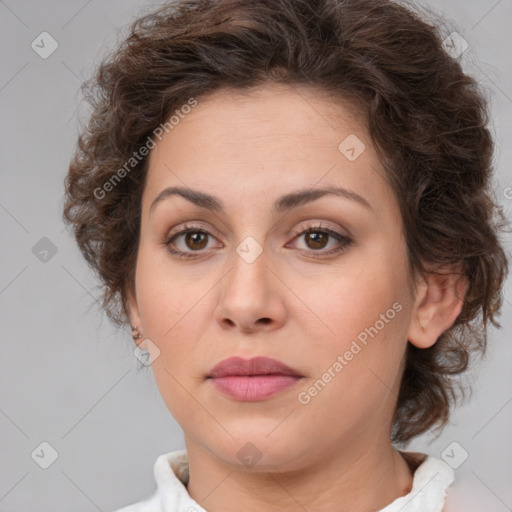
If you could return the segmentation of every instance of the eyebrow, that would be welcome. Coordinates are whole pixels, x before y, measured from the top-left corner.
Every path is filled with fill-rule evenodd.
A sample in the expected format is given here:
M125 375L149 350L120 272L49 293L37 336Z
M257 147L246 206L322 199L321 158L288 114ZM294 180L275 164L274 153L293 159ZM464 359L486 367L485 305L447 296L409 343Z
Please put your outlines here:
M346 189L342 187L330 187L311 189L305 189L286 194L278 198L274 203L272 208L273 214L278 214L286 212L303 205L314 201L325 196L332 195L352 200L369 210L373 211L370 204L366 199L352 191ZM150 214L157 204L172 196L181 196L197 206L207 210L222 213L225 211L224 204L221 200L209 194L188 188L182 187L168 187L161 191L151 204L149 211Z

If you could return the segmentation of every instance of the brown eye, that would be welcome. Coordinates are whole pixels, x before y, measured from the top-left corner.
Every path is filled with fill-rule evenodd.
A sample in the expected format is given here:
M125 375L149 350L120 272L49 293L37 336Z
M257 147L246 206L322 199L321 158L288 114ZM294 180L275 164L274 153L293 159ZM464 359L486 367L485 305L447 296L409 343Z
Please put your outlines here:
M202 250L206 248L211 237L210 233L199 227L189 226L186 225L182 230L168 237L164 243L167 247L169 252L174 256L183 258L199 256L207 251Z
M190 231L186 233L185 232L185 236L184 240L187 247L194 250L200 250L204 248L207 244L207 239L208 233L201 231Z
M341 234L331 229L318 226L312 226L296 233L296 239L303 239L304 241L305 248L301 248L309 255L316 258L333 255L344 251L354 242L350 237ZM330 241L335 242L334 247L328 250L324 250L326 246L328 246Z
M330 235L322 231L311 231L306 233L305 234L305 241L309 248L314 249L323 249L327 244Z

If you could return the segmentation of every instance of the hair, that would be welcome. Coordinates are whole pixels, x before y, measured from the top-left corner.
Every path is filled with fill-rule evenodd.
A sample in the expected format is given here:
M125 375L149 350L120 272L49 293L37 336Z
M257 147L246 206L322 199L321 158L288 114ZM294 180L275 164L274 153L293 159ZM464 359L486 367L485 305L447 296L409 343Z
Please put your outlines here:
M485 353L489 324L499 325L497 319L502 303L501 289L508 271L508 262L497 235L507 225L501 208L495 203L492 186L494 144L488 127L488 103L475 80L463 72L460 62L444 50L442 30L415 8L384 0L182 0L168 3L134 21L126 38L99 65L93 77L81 86L92 109L87 126L81 132L65 183L64 221L72 225L79 248L100 279L103 290L103 309L118 327L128 323L127 291L133 291L140 227L142 193L144 189L148 158L131 159L149 140L152 133L183 105L223 88L247 90L270 83L313 87L349 104L357 104L400 207L410 267L418 275L454 268L468 281L463 307L452 327L444 332L432 347L420 350L408 342L401 385L393 418L391 441L402 444L434 427L440 430L448 422L450 409L466 392L455 377L466 370L472 353Z

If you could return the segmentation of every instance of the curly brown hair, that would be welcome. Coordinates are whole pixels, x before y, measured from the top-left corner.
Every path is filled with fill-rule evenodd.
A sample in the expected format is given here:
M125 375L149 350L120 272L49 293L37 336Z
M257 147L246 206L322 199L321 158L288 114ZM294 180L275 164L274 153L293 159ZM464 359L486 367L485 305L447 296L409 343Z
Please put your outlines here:
M119 327L128 323L127 290L133 291L143 193L148 157L138 158L127 171L126 164L146 144L149 136L185 103L222 88L249 89L270 82L319 88L337 98L358 105L398 201L402 215L411 270L419 275L456 265L469 282L462 311L451 328L444 332L432 347L420 350L408 342L402 382L393 419L392 442L404 443L436 426L439 430L448 422L450 407L466 394L455 376L467 369L471 353L485 353L489 323L499 326L497 319L502 303L501 289L509 267L498 236L507 223L492 193L492 160L494 145L488 126L489 118L487 102L476 81L464 73L458 59L444 51L441 21L430 14L386 0L179 0L135 20L126 39L99 66L94 77L82 86L93 112L79 139L66 181L64 220L73 225L75 238L89 265L97 272L103 287L103 305L110 319Z

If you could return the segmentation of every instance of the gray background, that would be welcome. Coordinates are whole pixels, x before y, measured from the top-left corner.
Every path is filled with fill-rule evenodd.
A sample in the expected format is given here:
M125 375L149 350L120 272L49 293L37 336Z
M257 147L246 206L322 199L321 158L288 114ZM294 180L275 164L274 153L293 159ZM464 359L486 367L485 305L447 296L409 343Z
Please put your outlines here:
M154 491L153 465L157 455L184 447L182 431L167 411L154 382L150 367L136 370L141 366L132 353L132 343L129 331L116 331L103 316L96 299L99 295L96 282L60 219L64 178L77 136L81 82L90 75L94 66L119 37L119 29L156 3L139 0L98 0L46 1L0 0L0 174L0 209L1 241L0 296L2 351L0 362L0 446L0 511L108 511L143 498ZM501 330L491 331L488 357L474 374L472 402L456 410L450 424L436 441L430 435L414 441L408 449L424 451L458 465L452 493L459 510L497 512L512 510L512 373L509 368L512 361L512 294L508 285ZM422 3L447 16L447 34L456 29L470 45L461 58L467 72L477 77L488 90L493 112L493 130L497 140L496 163L498 174L496 193L499 201L512 213L511 133L512 95L511 39L512 0L458 0L447 2L430 0ZM31 48L31 42L45 30L58 42L58 49L45 60ZM39 464L49 461L50 449L39 446L44 440L58 452L58 458L45 470ZM510 253L512 246L510 236L505 242Z

